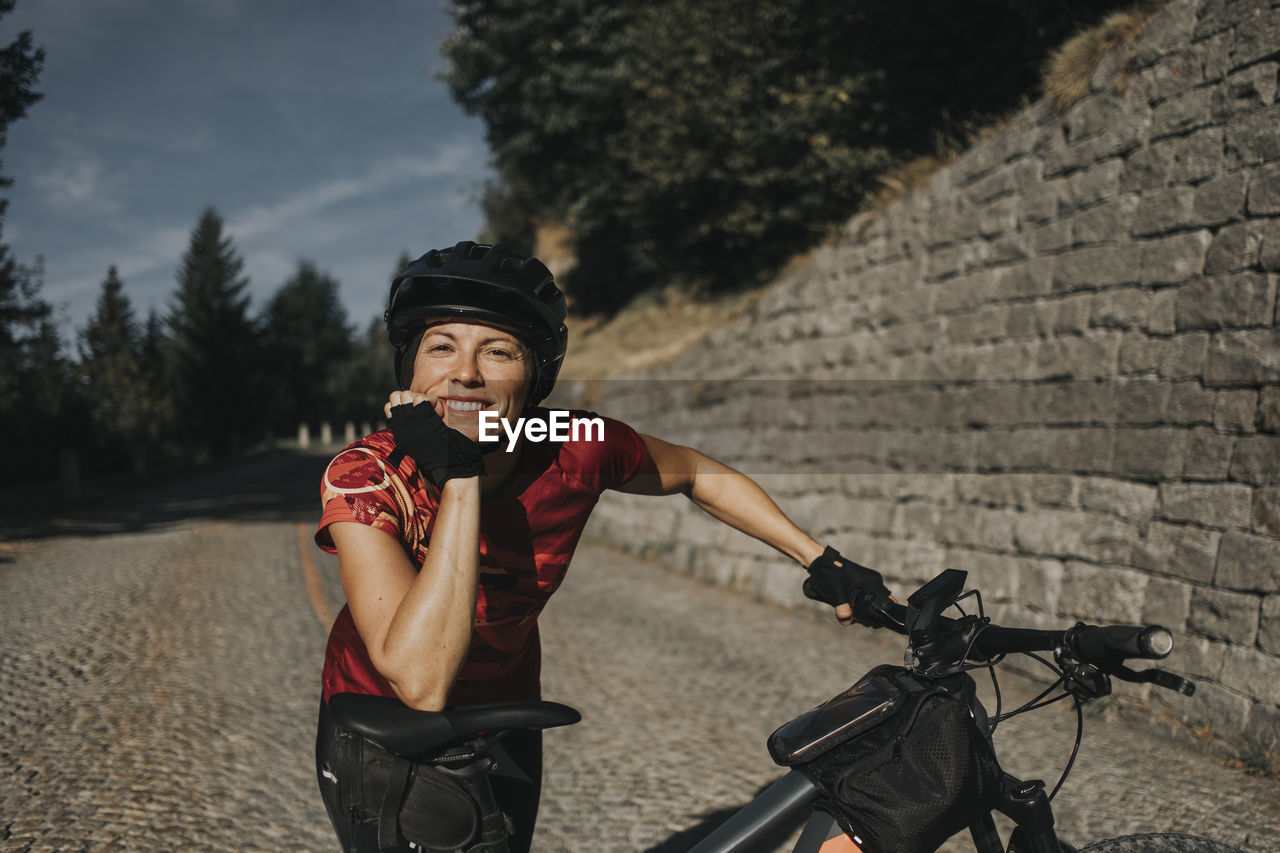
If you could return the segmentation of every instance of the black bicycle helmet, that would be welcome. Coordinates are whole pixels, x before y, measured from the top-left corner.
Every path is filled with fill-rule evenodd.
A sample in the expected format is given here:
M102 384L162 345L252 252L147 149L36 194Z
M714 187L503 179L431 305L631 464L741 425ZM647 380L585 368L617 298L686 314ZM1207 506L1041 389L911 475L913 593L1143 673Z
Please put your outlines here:
M535 358L534 377L528 407L541 402L553 389L567 346L566 301L548 268L536 258L510 257L501 245L478 244L467 240L447 250L431 250L413 262L393 280L384 317L395 353L395 371L403 389L406 385L405 359L417 356L409 351L418 334L433 321L456 317L471 318L512 330L532 349Z

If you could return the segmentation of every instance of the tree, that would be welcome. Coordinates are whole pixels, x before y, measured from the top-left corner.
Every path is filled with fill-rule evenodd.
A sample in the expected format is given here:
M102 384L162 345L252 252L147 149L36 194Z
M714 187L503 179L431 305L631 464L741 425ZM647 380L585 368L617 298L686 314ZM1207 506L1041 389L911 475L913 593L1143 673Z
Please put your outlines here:
M240 454L251 440L258 439L263 422L262 361L256 330L249 316L248 279L241 276L243 264L223 230L222 219L213 207L206 208L193 229L178 274L178 286L167 320L169 331L168 361L176 422L182 440L198 459L220 459Z
M576 235L577 265L565 282L579 310L615 309L645 286L673 281L722 289L757 284L856 210L887 168L920 154L935 153L941 141L961 142L969 131L1016 107L1038 84L1038 64L1074 27L1122 4L1115 0L1066 0L1052 4L975 0L960 11L952 0L844 3L836 15L824 0L657 0L642 4L601 4L580 0L452 0L456 28L444 45L454 99L484 121L498 181L486 190L483 206L496 238L524 249L539 224L567 223Z
M294 274L276 292L267 304L260 321L266 349L266 365L271 392L270 399L271 427L279 434L290 434L300 421L315 425L324 421L334 422L347 416L345 379L352 348L351 334L345 310L339 300L339 282L307 260L300 260Z
M40 296L43 271L39 260L32 268L18 263L7 246L0 241L0 440L6 447L23 449L20 453L8 453L0 464L0 475L10 477L48 470L48 457L65 435L66 413L61 406L70 385L62 385L66 364L60 353L60 340L53 322L53 307ZM33 48L33 35L27 30L0 50L0 150L4 146L10 125L25 116L29 107L42 98L34 89L44 63L44 49ZM14 0L0 0L0 19L14 9ZM8 201L0 198L0 236ZM12 179L0 176L0 189L12 186Z
M140 471L146 467L150 452L151 427L158 415L159 407L154 398L157 389L148 383L142 360L142 342L131 305L115 266L110 266L93 314L79 336L80 363L79 371L86 384L89 439L94 456L90 463L95 468Z

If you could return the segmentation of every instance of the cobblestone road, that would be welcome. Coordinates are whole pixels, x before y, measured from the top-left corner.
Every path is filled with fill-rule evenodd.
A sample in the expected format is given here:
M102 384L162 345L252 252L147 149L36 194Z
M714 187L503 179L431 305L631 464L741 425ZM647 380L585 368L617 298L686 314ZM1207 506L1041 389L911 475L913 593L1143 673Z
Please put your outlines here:
M36 538L0 546L0 761L0 850L335 850L315 788L310 753L324 631L307 596L298 541L299 520L310 529L319 459L277 457L147 496L128 510L73 520ZM764 739L780 722L835 693L874 663L899 659L901 647L881 631L850 630L756 603L676 577L598 546L585 546L543 620L546 695L583 710L582 724L548 733L546 791L535 849L542 851L678 851L780 774L764 752ZM1085 747L1056 808L1065 837L1080 840L1145 829L1194 830L1257 851L1280 849L1280 786L1216 764L1149 721L1126 721L1113 712L1087 722ZM1070 748L1071 719L1049 710L1027 724L1030 734L1000 740L1021 745L1001 753L1012 771L1053 777ZM340 605L335 562L307 545L324 581L325 605Z

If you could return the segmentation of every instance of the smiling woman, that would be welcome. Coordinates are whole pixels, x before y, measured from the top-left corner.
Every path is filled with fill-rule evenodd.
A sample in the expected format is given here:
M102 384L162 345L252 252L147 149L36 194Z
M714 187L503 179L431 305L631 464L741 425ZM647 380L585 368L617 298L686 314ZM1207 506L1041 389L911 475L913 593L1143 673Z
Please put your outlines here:
M315 541L337 556L347 604L333 624L326 653L317 748L317 775L327 808L345 850L391 850L376 828L395 826L400 799L387 796L351 752L352 735L338 728L329 714L329 701L344 692L387 697L419 710L540 698L541 652L536 618L561 583L590 514L606 489L653 495L684 494L712 515L809 567L820 589L883 589L877 574L840 560L790 522L755 482L698 452L638 433L620 421L586 412L551 411L538 405L552 390L567 343L564 298L546 267L538 259L510 257L501 247L465 243L423 255L392 283L386 319L401 385L385 403L390 428L355 442L331 462L325 476L324 509ZM541 777L541 740L537 731L521 730L506 736L491 782L494 796L514 827L510 850L527 851L536 817ZM509 441L480 441L482 425L495 419L507 429ZM845 620L852 616L848 597L820 596ZM375 764L389 760L362 746L362 755Z

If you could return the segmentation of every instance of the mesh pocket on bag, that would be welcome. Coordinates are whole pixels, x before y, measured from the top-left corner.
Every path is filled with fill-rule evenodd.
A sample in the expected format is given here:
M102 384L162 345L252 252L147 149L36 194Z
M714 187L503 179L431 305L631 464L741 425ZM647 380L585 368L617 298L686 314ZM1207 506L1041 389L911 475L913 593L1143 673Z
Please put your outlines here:
M824 791L820 805L836 818L847 833L856 838L867 853L929 853L998 803L1001 789L1001 773L989 743L975 725L966 705L943 692L926 691L912 694L910 704L885 723L834 748L799 768Z

